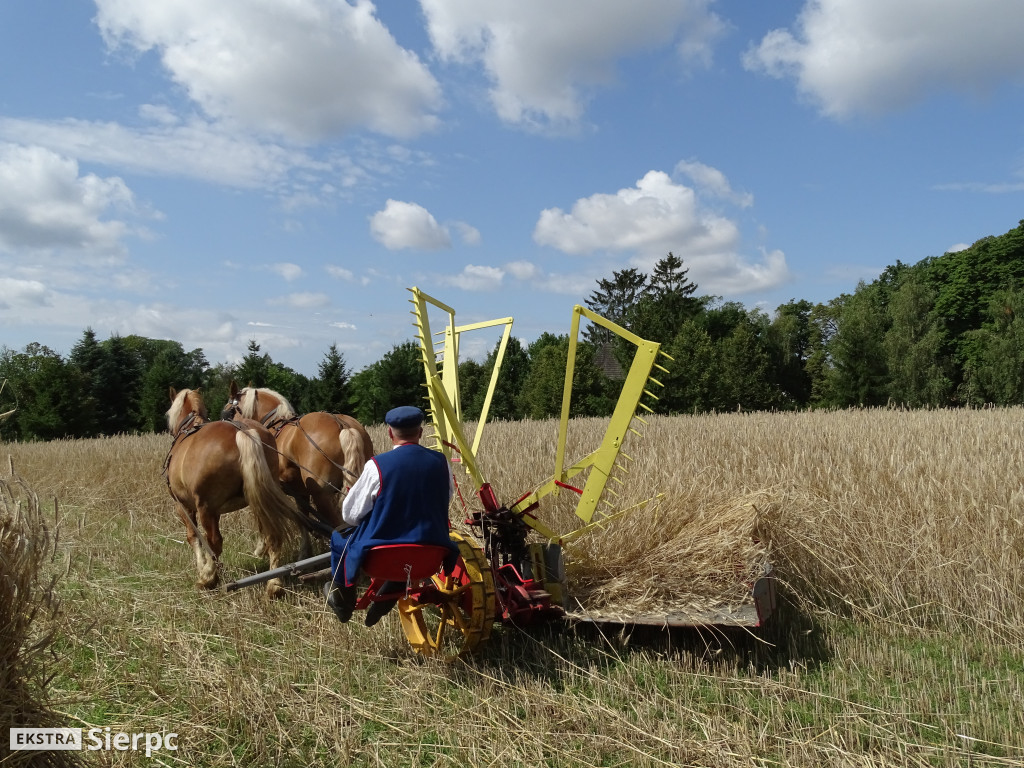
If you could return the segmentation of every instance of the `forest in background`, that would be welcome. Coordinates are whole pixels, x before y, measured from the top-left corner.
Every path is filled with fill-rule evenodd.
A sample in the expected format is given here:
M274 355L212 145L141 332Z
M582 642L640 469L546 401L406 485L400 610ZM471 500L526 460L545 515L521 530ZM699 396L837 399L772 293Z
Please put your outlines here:
M878 278L824 304L793 299L769 313L700 293L682 259L668 253L649 274L626 268L601 281L583 304L642 337L660 342L672 358L655 411L667 414L736 410L785 410L887 405L942 408L1024 404L1024 219L1013 231L979 240L965 250L887 267ZM423 400L423 369L418 345L413 339L397 344L378 361L353 373L335 344L325 352L313 379L276 362L253 339L241 363L210 365L201 349L186 351L178 341L115 335L101 341L89 327L66 357L36 342L19 351L0 346L0 410L18 409L0 425L0 439L37 440L163 431L170 387L202 387L214 416L227 399L229 383L270 387L285 395L301 413L320 410L350 413L366 424L379 423L392 405ZM511 420L548 418L559 413L569 338L545 332L530 344L510 338L490 417ZM596 326L587 326L579 348L573 390L573 416L605 416L611 413L633 347ZM483 361L459 362L465 419L479 414L496 349Z

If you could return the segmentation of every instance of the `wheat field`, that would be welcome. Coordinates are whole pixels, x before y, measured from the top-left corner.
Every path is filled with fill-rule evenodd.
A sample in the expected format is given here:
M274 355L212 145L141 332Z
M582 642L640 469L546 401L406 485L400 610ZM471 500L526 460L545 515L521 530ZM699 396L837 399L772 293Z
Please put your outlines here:
M628 614L744 599L744 582L770 562L779 581L780 611L763 630L637 629L568 624L528 631L502 626L478 655L453 664L421 659L410 652L394 615L373 628L338 624L314 588L295 583L284 599L270 603L259 589L226 594L196 592L193 560L160 473L170 438L158 435L4 446L17 475L34 490L59 533L49 564L62 606L53 621L51 704L66 725L179 731L179 750L158 756L164 765L551 766L984 766L1024 765L1024 480L1021 475L1024 409L965 411L858 410L835 412L725 414L651 418L625 448L631 458L615 504L624 507L660 494L649 506L580 539L567 553L570 592L588 608ZM480 451L480 465L503 501L509 504L552 473L556 424L552 421L489 424ZM261 569L254 528L242 512L224 518L225 574L231 578ZM583 455L600 441L604 422L578 419L570 424L570 454ZM563 494L540 512L564 531L573 526L571 494ZM99 752L83 756L102 764L143 764L137 753ZM383 429L372 427L375 446L384 448Z

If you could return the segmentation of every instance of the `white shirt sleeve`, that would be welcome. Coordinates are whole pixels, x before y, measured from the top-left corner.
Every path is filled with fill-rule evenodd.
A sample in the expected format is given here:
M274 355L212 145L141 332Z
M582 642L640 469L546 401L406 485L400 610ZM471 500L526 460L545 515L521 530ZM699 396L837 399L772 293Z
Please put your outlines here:
M379 469L373 459L367 461L360 476L349 490L343 501L342 508L342 518L347 525L356 526L370 512L381 488Z

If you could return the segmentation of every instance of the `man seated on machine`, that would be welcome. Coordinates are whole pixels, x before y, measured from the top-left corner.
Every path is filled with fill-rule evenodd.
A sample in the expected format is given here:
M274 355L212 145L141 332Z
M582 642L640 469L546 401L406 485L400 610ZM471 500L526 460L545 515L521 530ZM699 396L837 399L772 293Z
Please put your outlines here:
M447 570L453 567L459 555L457 545L450 540L448 508L455 489L452 471L444 454L420 445L425 416L422 410L411 405L391 409L384 418L393 449L367 460L359 479L351 487L343 502L342 515L344 522L353 528L333 532L331 542L331 563L332 581L324 586L327 603L342 623L349 621L357 601L356 579L365 554L375 546L393 544L427 544L447 546L452 553L443 562ZM365 626L373 626L395 606L396 599L372 602L366 611ZM380 591L384 593L400 590L405 586L397 582L385 582Z

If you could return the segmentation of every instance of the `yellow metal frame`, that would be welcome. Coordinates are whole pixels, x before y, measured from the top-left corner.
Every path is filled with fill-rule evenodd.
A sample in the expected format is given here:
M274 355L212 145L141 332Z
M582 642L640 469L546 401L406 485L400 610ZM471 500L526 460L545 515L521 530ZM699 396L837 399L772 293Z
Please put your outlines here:
M633 425L634 420L648 424L637 412L638 408L653 412L643 398L658 399L649 387L665 386L652 375L655 370L667 372L657 361L662 357L673 359L660 350L660 344L645 340L584 307L576 305L573 310L557 442L554 474L534 490L511 506L510 511L521 516L526 524L550 541L565 544L591 529L649 504L656 496L617 512L606 496L618 497L618 493L608 486L610 480L623 483L618 473L628 473L627 467L619 461L620 455L629 462L633 459L621 450L629 432L643 436ZM455 326L455 310L414 287L410 289L426 377L430 413L439 449L452 459L452 446L457 445L461 461L479 491L486 483L476 457L512 325L512 317L464 326ZM580 323L583 317L635 345L637 349L600 446L587 456L566 467L566 444ZM491 375L483 410L471 445L461 424L458 376L458 349L460 333L503 324L504 331ZM584 525L568 533L559 534L551 530L530 511L545 496L556 493L574 477L587 469L591 469L575 511ZM449 315L440 354L442 365L438 371L438 355L427 318L428 304Z
M513 318L509 317L461 326L455 326L455 310L413 286L411 290L417 340L420 344L422 361L424 366L430 415L435 428L436 448L452 460L452 445L458 446L459 458L475 482L477 491L485 482L476 464L476 456L488 416L501 367L511 332ZM471 444L467 441L462 424L462 412L459 382L459 349L461 334L502 325L503 329L478 424ZM433 340L428 314L428 304L447 314L448 320L443 341L437 345ZM438 357L443 365L438 370Z

